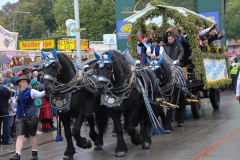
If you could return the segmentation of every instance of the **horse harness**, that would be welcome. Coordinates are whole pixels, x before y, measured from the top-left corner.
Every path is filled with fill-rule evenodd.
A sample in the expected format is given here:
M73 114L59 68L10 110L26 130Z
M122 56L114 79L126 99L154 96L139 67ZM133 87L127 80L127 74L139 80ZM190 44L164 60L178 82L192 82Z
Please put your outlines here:
M107 88L107 92L106 94L102 94L100 100L102 105L104 105L110 108L116 107L121 105L124 100L129 97L130 94L133 88L137 88L136 81L135 71L135 67L131 66L131 72L130 74L126 76L125 82L123 85L119 86L113 86L109 88ZM113 72L113 67L111 73L108 78L104 76L101 76L97 77L97 81L100 82L104 82L110 84L111 82L111 77L114 81L115 79ZM113 63L113 61L108 59L99 59L97 63L99 67L100 68L102 68L106 65L104 64ZM131 76L130 78L128 77Z
M82 67L79 67L77 64L73 63L76 71L76 73L73 78L69 82L64 84L60 82L56 78L62 68L58 58L50 58L46 60L45 60L44 64L43 64L46 68L50 66L51 63L56 62L59 66L56 74L55 77L52 76L48 74L45 74L43 78L44 80L48 80L53 81L54 90L54 94L50 94L50 105L61 112L62 110L69 109L70 103L71 105L72 94L83 88L84 88L92 93L95 93L94 86L96 82L93 77L90 73L84 73Z
M118 87L114 87L108 88L107 93L101 95L101 104L102 104L110 108L120 106L125 99L128 98L133 88L137 88L136 82L135 69L131 71L131 76L128 83L127 82L123 84L124 85Z

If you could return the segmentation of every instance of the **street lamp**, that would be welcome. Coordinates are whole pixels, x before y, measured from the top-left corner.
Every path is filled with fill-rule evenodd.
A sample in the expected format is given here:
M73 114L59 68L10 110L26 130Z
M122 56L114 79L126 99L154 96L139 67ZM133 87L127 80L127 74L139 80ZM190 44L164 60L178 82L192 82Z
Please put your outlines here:
M14 11L14 15L13 24L13 33L14 31L15 19L16 12L17 13L28 14L32 12L24 12L18 11Z
M79 4L78 0L74 0L74 10L75 18L75 22L76 30L75 28L76 36L76 45L77 57L79 57L79 59L82 63L81 57L82 59L81 55L81 51L80 40L81 39L80 32L80 26L79 11Z

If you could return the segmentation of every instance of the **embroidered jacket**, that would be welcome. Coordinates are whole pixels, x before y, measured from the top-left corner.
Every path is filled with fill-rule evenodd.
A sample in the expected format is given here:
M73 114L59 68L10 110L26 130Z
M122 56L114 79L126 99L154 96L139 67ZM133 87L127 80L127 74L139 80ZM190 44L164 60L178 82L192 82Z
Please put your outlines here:
M33 102L35 98L39 97L43 97L45 95L45 91L39 92L35 90L28 88L24 90L23 91L22 89L18 95L17 103L16 100L14 103L14 100L12 106L17 106L17 117L19 118L26 117L30 117L36 114L36 109L33 105Z
M29 117L33 116L36 112L36 108L33 105L33 101L34 101L31 97L31 89L28 88L24 90L19 93L17 101L18 104L17 109L17 117L20 118L25 117Z

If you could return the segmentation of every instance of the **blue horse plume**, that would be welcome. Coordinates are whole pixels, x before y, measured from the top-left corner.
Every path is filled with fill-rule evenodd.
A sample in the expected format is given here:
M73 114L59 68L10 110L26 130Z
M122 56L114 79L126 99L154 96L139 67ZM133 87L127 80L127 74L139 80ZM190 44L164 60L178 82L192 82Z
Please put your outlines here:
M164 56L163 56L158 60L158 64L161 65L162 61L164 60Z
M108 52L108 59L111 60L112 60L112 52Z
M149 58L147 57L146 57L148 65L149 64L151 63L151 62Z
M100 55L98 53L94 52L94 55L96 59L100 59Z
M42 55L42 60L45 60L47 56L44 52L45 51L41 51Z
M55 48L53 50L53 57L56 58L57 58L57 52Z

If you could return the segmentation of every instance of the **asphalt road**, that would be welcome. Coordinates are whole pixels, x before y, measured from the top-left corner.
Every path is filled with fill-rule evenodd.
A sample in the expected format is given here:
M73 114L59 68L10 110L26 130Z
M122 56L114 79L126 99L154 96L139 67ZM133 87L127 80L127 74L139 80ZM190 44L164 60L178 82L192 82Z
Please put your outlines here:
M219 110L213 110L213 109L208 99L204 99L202 118L196 120L192 117L190 105L187 107L185 127L182 128L176 127L177 123L174 123L173 131L171 135L163 134L156 136L152 136L153 143L149 150L142 150L140 146L134 146L131 142L129 136L125 133L125 140L128 146L128 151L125 157L116 159L114 150L116 146L116 138L111 136L112 124L109 124L108 130L104 137L104 145L102 151L94 151L93 147L90 149L80 149L76 147L76 153L73 158L76 160L103 160L108 159L113 160L113 159L136 160L188 160L192 159L209 160L231 160L233 159L240 160L240 104L235 99L234 93L230 91L221 91L221 105ZM66 147L66 139L62 142L51 142L55 139L56 132L53 133L43 134L39 136L39 160L61 160ZM13 155L9 152L14 151L15 145L11 146L1 146L0 150L1 154L0 160L8 159ZM22 153L21 160L29 160L31 153L30 143L27 139L25 146L26 147ZM82 135L88 137L88 127L84 126L82 129Z

